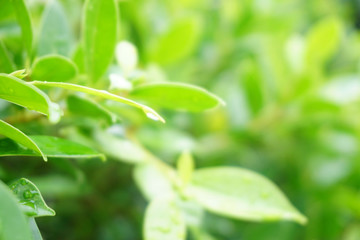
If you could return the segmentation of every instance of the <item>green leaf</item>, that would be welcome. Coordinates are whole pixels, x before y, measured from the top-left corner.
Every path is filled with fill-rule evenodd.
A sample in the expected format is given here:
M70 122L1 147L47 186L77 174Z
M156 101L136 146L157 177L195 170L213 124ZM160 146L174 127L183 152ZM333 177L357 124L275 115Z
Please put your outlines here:
M19 105L28 108L28 109L37 111L46 115L48 115L50 122L54 123L59 121L61 113L60 107L56 104L50 101L49 97L47 95L37 88L28 83L17 78L16 77L0 73L0 98Z
M98 158L105 159L104 155L90 148L74 142L65 139L49 136L29 136L30 139L35 143L45 156L49 157L62 158ZM25 149L21 146L17 144L9 139L0 139L0 156L37 156L37 154L30 149Z
M14 195L10 190L4 183L0 181L0 204L1 208L0 213L0 228L1 226L0 239L3 240L33 240L32 236L31 231L29 227L27 219L25 215L21 210L21 208L18 203L18 201Z
M67 105L68 109L72 114L76 116L87 117L93 118L101 121L101 120L110 125L116 121L116 116L114 115L106 109L96 102L86 98L77 96L76 95L72 95L67 98Z
M31 218L28 218L29 221L29 225L31 229L33 237L34 240L43 240L42 236L41 235L40 230L39 230L35 220L33 217L29 217Z
M73 40L73 34L71 31L67 16L66 15L62 5L56 0L50 0L47 4L42 17L42 24L38 46L37 52L38 56L41 56L49 54L57 54L65 56L69 56L70 52L72 48Z
M14 64L10 58L10 57L6 48L3 42L3 41L0 40L0 72L6 73L10 73L10 72L14 71L15 67Z
M35 155L40 155L43 157L44 161L48 161L45 155L42 151L32 139L16 128L9 124L1 120L0 121L0 134L5 136L15 141L23 146L33 150L39 154L32 153ZM6 149L6 148L2 150L8 151ZM20 149L24 147L19 147Z
M186 237L186 228L184 219L180 210L173 199L169 197L163 198L157 198L152 201L148 207L145 214L144 233L144 240L153 240L157 239L166 240L184 240Z
M341 34L342 28L341 23L338 18L333 17L329 17L324 19L320 21L315 25L313 27L308 34L306 41L306 56L307 64L311 66L315 63L322 63L330 58L336 51L340 41Z
M186 151L184 151L180 156L177 162L177 167L178 173L184 185L186 185L190 182L191 178L194 168L194 161L192 156L190 152Z
M308 221L306 218L294 208L277 186L264 177L256 173L244 169L232 167L215 167L198 170L193 173L192 184L188 189L190 196L209 211L222 215L239 219L258 221L275 220L292 220L304 224Z
M158 113L151 108L144 105L138 103L134 101L114 94L108 92L104 90L99 90L79 85L69 83L53 82L48 82L34 81L30 83L37 86L52 87L57 87L66 89L85 93L97 96L122 103L141 109L146 115L149 118L156 121L160 121L164 123L165 121Z
M38 188L29 180L25 178L22 178L12 183L9 186L18 199L24 213L30 217L55 216L55 211L47 206Z
M32 50L33 34L32 29L30 16L26 6L24 0L11 0L15 11L17 20L21 28L22 36L24 44L25 47L28 53L28 55L31 55Z
M116 3L114 0L87 0L84 7L83 32L85 63L86 70L95 82L97 80L105 73L114 56L118 26L118 15Z
M48 81L56 82L59 81L68 81L74 78L77 73L77 69L75 64L69 59L65 57L58 55L48 55L37 59L36 60L33 65L32 69L31 78L35 80Z
M162 34L150 47L150 58L151 60L164 65L171 64L184 59L190 55L194 50L198 43L200 36L201 25L198 18L192 17L188 17L176 21L169 27L168 31Z
M179 110L194 111L194 112L206 110L215 107L220 104L224 104L223 100L213 94L202 88L192 85L181 83L155 83L153 84L148 84L137 87L130 93L130 97L140 100L144 101L155 106L166 108Z

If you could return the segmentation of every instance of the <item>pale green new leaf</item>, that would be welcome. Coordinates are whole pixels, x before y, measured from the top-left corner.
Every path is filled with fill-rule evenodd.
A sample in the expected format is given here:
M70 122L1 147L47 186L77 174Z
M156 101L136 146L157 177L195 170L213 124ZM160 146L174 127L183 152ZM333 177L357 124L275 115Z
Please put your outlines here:
M25 48L29 54L27 55L31 55L32 50L33 34L32 29L30 16L27 8L25 4L24 0L11 0L15 11L17 20L21 28L22 36Z
M184 151L180 156L177 162L177 168L179 176L183 183L184 184L186 185L191 179L194 168L194 161L192 156L190 152L186 151Z
M0 204L1 208L0 213L0 225L1 229L0 238L2 240L33 240L32 234L30 229L26 215L21 211L21 207L19 206L18 201L14 195L10 190L4 183L0 181Z
M114 94L108 92L104 90L99 90L79 85L69 83L55 82L48 82L34 81L30 83L36 86L51 87L57 87L74 91L81 92L111 100L123 103L140 109L145 113L147 117L156 121L160 121L164 123L165 121L158 113L151 108L144 105L138 103L134 101Z
M26 82L19 79L13 76L0 73L0 98L38 112L48 115L50 121L55 122L59 121L61 112L60 107L56 104L50 101L49 97L39 89Z
M192 179L192 185L188 188L190 196L205 208L210 211L218 214L239 219L258 221L291 220L305 225L307 219L299 211L294 208L277 186L264 177L254 172L240 168L230 167L213 167L194 171Z
M49 55L36 59L33 65L32 69L31 78L35 80L48 81L56 82L59 81L68 81L74 78L77 73L77 69L75 64L69 59L60 55Z
M12 183L9 187L16 196L21 206L24 213L30 217L55 216L55 211L49 207L48 207L43 198L38 188L29 180L25 178L22 178Z
M10 58L10 57L6 48L3 42L0 38L0 72L7 73L9 73L15 70L15 68L14 64Z
M186 230L185 222L181 212L175 201L170 197L166 196L166 197L157 198L152 201L149 205L147 209L145 214L144 233L144 240L185 240Z
M155 83L151 84L148 84L137 87L130 93L130 97L139 100L146 102L155 106L171 109L190 111L196 112L205 110L213 108L219 105L224 105L224 102L218 97L204 89L193 85L181 83Z
M183 18L174 22L165 33L162 34L153 44L149 46L150 50L150 60L151 60L164 65L171 64L184 59L190 55L195 49L200 37L201 29L201 25L199 19L192 17Z
M37 145L34 141L18 129L7 123L1 120L0 121L0 135L3 135L28 148L33 150L43 157L44 160L47 161L47 158L40 148Z
M41 56L49 54L57 54L65 56L69 56L72 47L73 41L73 34L71 31L67 16L62 5L56 0L49 0L44 11L42 18L42 25L38 44L37 55Z
M118 17L117 6L115 0L86 0L84 8L83 33L85 64L86 71L87 71L94 81L98 80L106 71L113 58L115 50L116 41L118 26Z
M41 150L44 155L48 157L61 158L98 158L105 159L104 155L88 147L72 141L64 139L51 136L28 136ZM9 139L0 139L0 156L39 156L30 149L26 149L18 144L14 142Z

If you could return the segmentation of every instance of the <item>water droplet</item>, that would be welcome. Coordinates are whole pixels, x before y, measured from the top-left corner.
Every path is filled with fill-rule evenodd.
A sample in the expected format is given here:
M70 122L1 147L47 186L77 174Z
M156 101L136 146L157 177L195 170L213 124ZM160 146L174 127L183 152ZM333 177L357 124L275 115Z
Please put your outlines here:
M26 199L29 199L33 197L33 194L29 191L31 190L27 190L23 193L23 197Z
M27 185L27 181L25 179L21 179L20 182L21 185Z

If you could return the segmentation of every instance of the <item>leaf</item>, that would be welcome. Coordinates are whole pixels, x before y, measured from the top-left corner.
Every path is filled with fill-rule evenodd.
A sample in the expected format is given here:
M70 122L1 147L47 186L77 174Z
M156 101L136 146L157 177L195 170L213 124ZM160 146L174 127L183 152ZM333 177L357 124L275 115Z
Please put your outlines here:
M30 139L35 143L45 156L49 157L60 158L98 158L105 159L104 155L90 148L69 140L64 139L50 136L29 136ZM14 142L9 139L0 139L0 156L37 156L37 154L29 149L25 149L21 146Z
M79 85L69 83L53 82L48 82L34 81L30 83L37 86L52 87L57 87L66 89L85 93L101 97L107 99L123 103L140 109L145 113L147 117L151 119L156 121L160 121L164 123L165 121L159 114L149 107L146 106L138 103L134 101L114 94L108 92L104 90L99 90Z
M37 55L41 56L49 54L57 54L65 56L69 56L70 52L72 48L73 40L73 34L71 31L67 16L62 5L59 1L55 0L50 0L47 4L42 17L42 25L38 44Z
M47 206L38 188L29 180L25 178L18 179L9 186L18 199L23 211L27 216L32 217L53 216L55 215L55 211Z
M48 115L50 122L56 123L55 122L59 121L61 112L60 107L56 104L50 101L49 97L44 93L37 88L28 83L17 78L16 77L0 73L0 98L35 111Z
M188 189L190 196L205 208L210 211L218 214L239 219L256 221L277 220L292 220L302 224L306 223L307 219L295 209L278 188L266 178L256 173L244 169L232 167L214 167L197 170L193 173L192 186Z
M340 40L341 32L342 28L341 23L337 18L333 17L329 17L322 20L315 24L312 28L308 34L306 41L306 56L307 64L311 66L314 62L318 62L322 63L330 58L335 52L339 44Z
M151 60L161 64L166 65L174 63L184 59L190 55L194 50L199 41L201 29L201 25L198 18L192 17L188 17L176 21L169 27L168 31L162 34L153 45L150 45L150 58Z
M194 112L206 110L215 107L220 104L225 104L221 99L213 94L202 88L193 85L181 83L156 83L152 84L148 84L137 87L130 93L130 97L147 102L156 106L166 108L179 110L194 111Z
M0 38L0 72L6 73L10 73L10 72L14 71L15 67L14 64L10 58L7 50L3 42Z
M10 190L4 183L0 181L0 204L1 208L0 215L0 228L1 226L0 239L3 240L33 240L32 235L26 217L21 210L21 209L16 198Z
M184 151L180 156L177 162L177 167L178 173L184 185L186 185L190 182L191 178L194 168L194 161L190 152L186 151Z
M69 59L65 57L58 55L48 55L37 59L36 60L33 65L32 69L31 78L35 80L48 81L56 82L59 81L68 81L74 78L77 73L77 69L75 64Z
M30 16L26 6L24 0L11 0L15 11L17 20L21 28L22 36L25 48L29 54L27 55L31 55L32 50L33 34L32 29Z
M98 80L106 71L113 58L115 50L116 41L118 26L118 16L116 4L114 0L86 0L84 8L83 31L82 35L84 43L85 67L87 71L94 81Z
M153 200L148 207L145 214L144 233L144 240L185 240L186 230L185 222L181 213L176 203L173 199L168 197L164 198L158 198Z
M22 132L16 128L9 124L1 120L0 121L0 134L5 136L11 139L25 147L26 147L38 153L38 154L32 153L35 155L40 155L43 157L44 161L47 161L47 158L40 148L37 145L34 141ZM19 147L20 149L23 147ZM7 151L6 149L3 150Z
M134 178L137 185L140 189L144 196L149 200L154 199L158 197L174 193L174 191L170 181L160 169L156 165L145 163L136 165L134 172Z
M35 220L33 217L29 217L31 218L28 218L30 229L31 227L32 235L34 240L43 240L42 236L41 235L40 230L39 230Z
M88 117L103 121L109 125L115 122L117 117L113 115L113 114L96 102L89 99L88 99L74 95L72 95L67 98L67 106L69 111L74 115L84 117Z

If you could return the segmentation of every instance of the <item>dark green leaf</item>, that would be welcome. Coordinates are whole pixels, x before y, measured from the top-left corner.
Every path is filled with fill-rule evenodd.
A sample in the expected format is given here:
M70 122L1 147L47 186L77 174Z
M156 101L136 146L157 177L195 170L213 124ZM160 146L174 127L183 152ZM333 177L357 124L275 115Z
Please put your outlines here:
M144 239L147 240L184 240L186 233L186 228L184 219L180 210L173 199L169 197L165 197L163 198L158 198L153 200L148 207L145 214L144 233Z
M18 201L14 195L10 190L4 183L0 181L0 230L1 228L0 237L1 240L33 240L32 236L31 231L29 227L27 219L25 215L21 210L21 208L18 203Z
M54 137L50 136L30 136L31 140L39 147L45 156L49 157L64 158L98 158L105 159L104 155L90 148L74 142L64 139ZM2 139L0 142L0 156L37 156L37 154L30 149L25 149L9 139Z
M0 72L6 73L10 73L10 72L14 71L15 67L14 64L10 58L10 57L6 48L3 42L3 41L0 40Z
M192 85L180 83L155 83L151 84L144 85L137 87L130 93L130 97L140 100L144 101L155 106L166 108L179 110L194 111L201 111L209 109L225 103L221 99L213 94L202 88Z
M115 50L116 41L118 26L118 16L116 4L114 0L87 0L84 7L85 9L83 23L83 32L85 63L86 70L93 79L95 81L99 79L105 72L112 60Z
M25 178L22 178L12 183L10 186L9 186L18 199L24 213L30 217L55 216L55 211L47 206L39 190L32 182Z
M295 209L278 188L266 178L256 173L244 169L232 167L215 167L198 170L193 173L192 185L189 189L189 194L199 203L208 210L218 214L241 219L257 221L276 220L284 219L285 220L292 220L304 224L308 220L300 213Z
M61 81L68 81L74 78L77 73L77 69L75 64L69 59L65 57L58 55L49 55L37 59L34 63L32 70L31 78L35 80L48 81L54 81L52 82Z
M24 149L24 146L25 147L34 151L33 155L37 156L41 155L46 162L48 160L47 159L45 155L36 143L30 138L22 132L16 128L9 124L1 120L0 121L0 134L5 136L22 145L17 145L19 150ZM6 145L2 147L4 151L5 152L9 150ZM3 151L1 151L1 154L3 154ZM0 140L0 141L4 141L5 140Z
M42 25L38 44L38 48L37 55L41 56L49 54L57 54L65 56L69 56L72 47L73 41L73 34L71 31L67 16L66 15L62 5L56 0L50 0L47 4L42 19Z
M30 84L15 77L8 75L0 73L0 98L27 108L31 110L34 110L49 116L48 117L51 122L57 122L60 118L61 109L57 104L51 102L48 96L40 90Z

